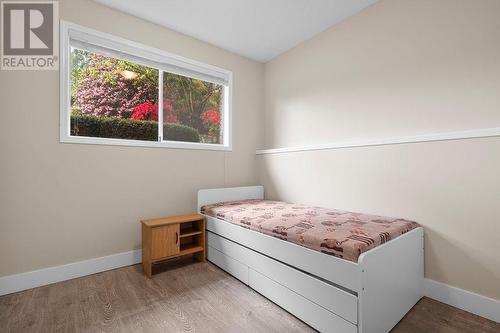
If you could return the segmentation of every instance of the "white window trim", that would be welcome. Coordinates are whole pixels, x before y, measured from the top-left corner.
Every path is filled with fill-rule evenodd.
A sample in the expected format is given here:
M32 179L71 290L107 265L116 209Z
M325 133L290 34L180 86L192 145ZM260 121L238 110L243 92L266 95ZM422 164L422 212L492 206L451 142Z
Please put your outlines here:
M60 137L60 143L68 143L127 146L164 148L232 151L232 72L218 67L206 64L138 43L61 20L60 27ZM152 67L169 72L176 72L175 67L182 71L190 71L201 76L192 75L193 77L208 81L203 75L225 81L227 85L223 95L224 111L222 116L223 138L223 144L215 144L177 141L146 141L121 139L75 136L70 136L70 71L69 67L71 46L70 39L76 39L115 51L135 56L156 63ZM147 66L151 66L143 62Z

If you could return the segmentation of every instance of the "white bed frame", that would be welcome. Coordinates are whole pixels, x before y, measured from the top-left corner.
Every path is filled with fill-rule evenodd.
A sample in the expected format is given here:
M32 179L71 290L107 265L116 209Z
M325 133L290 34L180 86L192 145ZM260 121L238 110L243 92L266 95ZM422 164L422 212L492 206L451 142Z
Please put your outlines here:
M418 228L362 254L357 263L338 258L235 225L207 215L208 260L218 266L314 328L321 332L362 333L388 333L423 295L424 262L423 249L423 228ZM199 190L198 195L198 212L203 205L225 201L247 199L264 199L264 188L259 186Z

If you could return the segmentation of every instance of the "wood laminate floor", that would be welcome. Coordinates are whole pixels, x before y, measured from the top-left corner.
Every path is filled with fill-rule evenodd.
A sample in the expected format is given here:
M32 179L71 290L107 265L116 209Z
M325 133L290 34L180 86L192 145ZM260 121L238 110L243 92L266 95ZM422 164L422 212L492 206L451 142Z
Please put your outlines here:
M0 297L0 332L238 332L315 332L314 330L251 289L211 264L193 262L189 259L170 262L162 268L163 272L150 279L144 276L140 265L127 267ZM392 331L397 333L410 332L491 332L500 333L500 324L496 323L429 299L423 298Z

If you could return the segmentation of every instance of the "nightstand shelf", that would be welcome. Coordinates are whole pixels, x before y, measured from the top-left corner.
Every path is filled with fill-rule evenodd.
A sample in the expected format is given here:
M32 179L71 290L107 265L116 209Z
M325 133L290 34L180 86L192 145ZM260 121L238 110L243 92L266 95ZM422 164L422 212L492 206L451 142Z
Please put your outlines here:
M196 235L201 234L205 231L199 230L196 228L194 228L190 227L192 228L181 229L180 234L180 238L182 238Z
M142 262L145 275L152 276L153 265L160 262L177 257L192 254L197 259L204 262L206 257L205 250L205 219L202 215L194 214L187 215L175 216L145 220L141 221L142 225Z
M201 246L196 245L192 244L188 244L190 245L182 246L181 247L179 256L180 255L184 255L196 253L204 251L204 248Z

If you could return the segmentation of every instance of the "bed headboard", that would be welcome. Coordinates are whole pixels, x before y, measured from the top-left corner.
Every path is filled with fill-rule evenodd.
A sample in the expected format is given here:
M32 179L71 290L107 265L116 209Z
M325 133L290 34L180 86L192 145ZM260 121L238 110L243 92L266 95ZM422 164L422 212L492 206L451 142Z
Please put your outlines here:
M249 199L264 199L264 186L248 186L246 187L218 188L212 189L202 189L198 191L197 212L200 212L200 208L204 205L220 202L227 201Z

